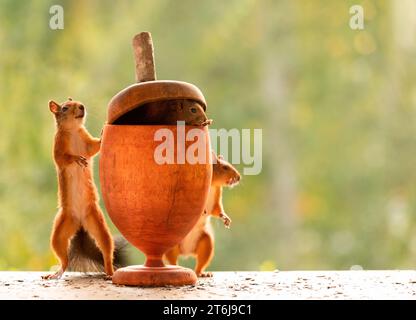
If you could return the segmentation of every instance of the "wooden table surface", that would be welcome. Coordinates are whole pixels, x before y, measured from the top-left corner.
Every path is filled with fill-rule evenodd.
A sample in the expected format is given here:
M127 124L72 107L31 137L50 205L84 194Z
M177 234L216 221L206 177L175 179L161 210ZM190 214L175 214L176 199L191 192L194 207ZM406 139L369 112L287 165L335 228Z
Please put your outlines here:
M94 274L66 273L61 280L42 280L41 276L45 272L0 272L0 299L416 299L416 271L275 271L273 272L214 272L213 278L200 279L196 286L152 288L143 288L119 286L113 285L110 280L105 280L102 275Z

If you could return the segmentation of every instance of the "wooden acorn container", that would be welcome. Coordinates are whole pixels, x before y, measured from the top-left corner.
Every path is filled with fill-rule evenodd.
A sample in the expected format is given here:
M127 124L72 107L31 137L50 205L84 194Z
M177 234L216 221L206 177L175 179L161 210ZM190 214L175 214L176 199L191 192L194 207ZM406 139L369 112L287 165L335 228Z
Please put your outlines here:
M114 96L109 103L107 122L103 131L100 161L100 180L104 202L108 213L115 225L127 240L146 255L145 265L131 266L118 269L113 276L113 283L126 285L145 286L188 285L196 283L197 277L192 270L178 266L165 265L162 258L166 251L180 242L194 226L204 209L208 194L212 175L210 141L207 127L184 126L185 135L191 128L201 130L205 146L206 161L195 164L188 160L184 163L164 164L157 164L154 157L155 150L161 142L155 140L155 133L161 128L171 130L176 141L174 150L175 160L178 153L183 151L177 141L182 134L176 125L132 125L118 124L117 119L129 117L129 113L146 104L161 101L180 99L189 99L197 102L206 110L206 104L204 96L196 86L185 82L173 81L156 81L152 40L149 33L143 32L134 37L133 42L136 64L136 75L137 83L126 88ZM185 141L181 146L186 149L192 142Z

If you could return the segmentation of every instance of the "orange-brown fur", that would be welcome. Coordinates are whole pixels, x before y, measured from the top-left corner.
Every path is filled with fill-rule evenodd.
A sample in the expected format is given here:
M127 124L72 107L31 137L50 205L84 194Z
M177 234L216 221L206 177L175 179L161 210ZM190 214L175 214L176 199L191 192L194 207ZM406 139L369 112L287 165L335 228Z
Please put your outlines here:
M92 157L99 152L101 140L92 137L84 126L86 113L85 108L80 102L69 100L60 105L53 101L49 101L49 107L56 120L56 130L53 153L58 179L58 212L55 219L51 236L51 247L60 261L62 267L56 273L45 276L46 279L60 278L68 266L68 250L71 239L80 228L86 230L95 240L104 257L104 270L109 277L113 274L113 240L98 203L98 194L93 180L92 167Z
M231 164L227 162L220 156L216 157L214 156L215 160L213 164L213 175L205 211L200 218L189 234L183 239L181 243L168 251L165 256L169 263L176 265L179 255L190 255L195 256L196 260L195 272L200 277L207 277L212 276L212 273L204 271L208 266L212 259L214 254L214 236L210 220L211 216L220 218L224 221L224 225L228 228L231 224L231 220L225 212L223 207L222 196L222 190L224 186L232 186L238 183L241 177L237 170Z

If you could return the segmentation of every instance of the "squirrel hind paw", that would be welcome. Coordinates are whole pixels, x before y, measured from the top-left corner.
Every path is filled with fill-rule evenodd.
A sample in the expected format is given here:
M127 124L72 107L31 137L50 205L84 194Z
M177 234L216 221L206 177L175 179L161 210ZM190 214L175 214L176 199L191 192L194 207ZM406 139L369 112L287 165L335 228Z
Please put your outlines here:
M64 272L61 268L60 270L54 273L53 273L46 275L42 276L42 279L45 280L57 280L61 278Z
M213 277L213 273L211 272L201 272L197 274L198 277L207 278Z

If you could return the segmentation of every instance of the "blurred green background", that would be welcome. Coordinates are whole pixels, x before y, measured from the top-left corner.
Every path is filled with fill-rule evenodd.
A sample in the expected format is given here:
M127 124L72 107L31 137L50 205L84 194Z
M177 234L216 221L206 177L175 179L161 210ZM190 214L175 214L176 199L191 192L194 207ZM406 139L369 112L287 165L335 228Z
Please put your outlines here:
M225 209L233 219L232 230L225 230L220 221L215 221L216 251L210 270L347 269L357 265L365 269L414 268L416 264L416 62L416 2L411 0L391 1L264 0L196 1L189 0L121 1L26 1L0 0L0 270L48 270L56 261L49 247L49 236L56 209L56 176L51 156L54 122L47 105L49 99L63 101L70 96L85 103L89 112L87 128L97 137L105 120L107 103L116 92L134 82L134 65L131 44L132 36L141 31L151 31L155 46L158 78L184 80L195 84L203 90L208 102L208 115L215 120L212 128L263 128L263 172L257 176L245 176L240 186L225 192ZM63 5L65 15L65 30L51 30L49 8L55 4ZM364 7L365 30L351 30L349 7L357 3ZM143 257L135 252L133 262L142 263Z

